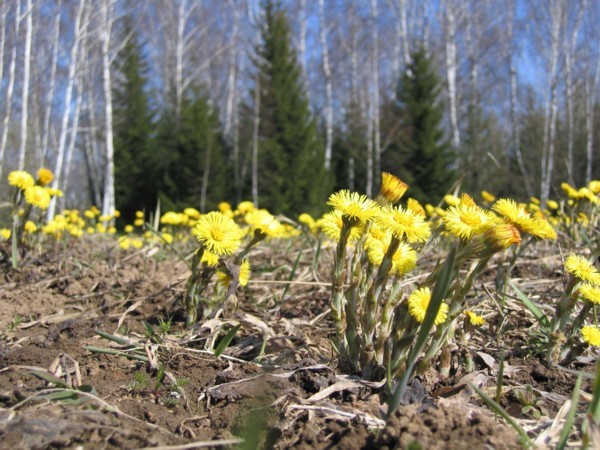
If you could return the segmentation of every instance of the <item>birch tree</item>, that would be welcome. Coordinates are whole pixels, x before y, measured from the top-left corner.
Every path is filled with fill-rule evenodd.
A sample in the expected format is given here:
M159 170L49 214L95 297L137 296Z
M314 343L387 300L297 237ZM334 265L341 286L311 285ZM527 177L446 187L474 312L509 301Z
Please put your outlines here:
M444 32L446 76L448 92L448 103L451 133L451 143L455 153L459 150L461 142L458 120L457 68L457 46L456 42L457 30L457 23L460 14L457 5L457 0L445 0L443 3L444 19Z
M21 118L20 137L18 155L18 169L23 170L25 165L25 161L28 130L28 108L29 102L30 80L31 54L31 47L33 28L32 22L33 8L32 0L26 0L24 16L25 16L25 36L23 60L23 73L21 103Z
M320 36L322 63L322 68L324 77L326 98L325 99L325 122L326 132L325 155L325 170L330 171L332 154L333 132L333 102L331 69L329 63L329 57L327 39L327 25L325 21L325 13L324 0L319 0L319 14Z

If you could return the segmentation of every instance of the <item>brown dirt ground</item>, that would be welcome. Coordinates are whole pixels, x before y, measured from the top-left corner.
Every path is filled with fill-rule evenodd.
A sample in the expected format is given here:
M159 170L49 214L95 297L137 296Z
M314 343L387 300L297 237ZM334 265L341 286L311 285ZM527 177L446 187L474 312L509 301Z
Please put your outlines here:
M256 251L252 259L261 261L250 285L239 293L238 310L227 320L204 322L190 331L182 328L183 287L188 271L186 264L161 250L152 255L121 251L110 241L83 240L39 254L32 252L16 271L3 264L0 285L0 447L13 449L75 448L81 445L97 448L130 448L163 447L208 442L211 447L237 447L239 438L246 440L242 448L354 449L405 448L451 449L456 448L520 448L517 434L492 416L466 384L473 381L493 395L499 348L506 349L507 360L502 403L515 416L534 429L531 410L525 414L514 390L531 387L537 408L549 421L570 395L575 381L572 374L548 369L518 350L527 344L521 323L510 342L499 343L494 340L501 318L490 312L487 328L476 332L467 348L453 347L454 362L450 377L443 379L434 371L424 372L412 386L415 402L398 409L386 424L382 419L385 408L385 390L380 383L363 382L339 372L329 341L332 331L326 312L329 295L326 269L312 270L312 255L306 252L290 287L285 289L297 254L275 246ZM55 364L75 380L77 363L82 384L94 389L93 395L67 393L70 398L55 399L41 398L55 387L31 372L50 369ZM213 355L210 336L233 320L243 323L241 330L221 358ZM173 316L173 325L167 334L150 338L145 331L145 321L158 332L159 322ZM461 373L458 356L467 352L474 354L475 372ZM153 354L165 372L160 383L161 369L146 362L126 357L138 349L138 355ZM129 343L122 346L100 337L97 331L123 336ZM117 355L90 351L89 347L119 350ZM263 337L267 338L264 355L259 358Z

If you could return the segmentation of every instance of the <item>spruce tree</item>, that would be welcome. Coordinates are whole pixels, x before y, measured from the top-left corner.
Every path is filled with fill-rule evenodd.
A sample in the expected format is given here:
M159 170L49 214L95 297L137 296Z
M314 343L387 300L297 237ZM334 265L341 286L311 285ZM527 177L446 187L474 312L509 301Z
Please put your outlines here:
M206 97L196 91L183 100L178 122L174 111L168 109L164 111L159 122L157 142L160 170L157 182L160 192L162 210L181 210L186 207L194 207L204 212L216 208L219 202L227 199L227 186L225 177L224 144L217 116L210 106Z
M405 178L411 187L410 194L423 203L437 203L447 191L454 180L454 174L450 166L452 156L448 145L443 136L443 129L441 124L443 117L443 108L437 103L440 90L440 81L432 66L432 63L422 48L412 54L411 62L401 77L397 93L397 108L405 133L405 138L402 143L406 150L407 156L404 166L398 173Z
M130 221L138 209L152 209L156 206L157 192L152 175L155 171L151 165L153 149L152 143L153 119L146 92L146 76L147 68L143 58L142 51L131 24L131 19L124 21L123 34L129 37L119 55L117 62L118 73L114 96L114 130L115 192L117 209L121 212L124 221Z
M264 3L264 21L262 29L262 43L258 50L259 59L258 66L260 81L260 135L259 158L259 204L277 213L294 214L305 211L313 211L321 206L328 186L325 180L323 146L318 134L301 81L301 71L294 52L290 45L290 30L288 21L280 6L269 0Z

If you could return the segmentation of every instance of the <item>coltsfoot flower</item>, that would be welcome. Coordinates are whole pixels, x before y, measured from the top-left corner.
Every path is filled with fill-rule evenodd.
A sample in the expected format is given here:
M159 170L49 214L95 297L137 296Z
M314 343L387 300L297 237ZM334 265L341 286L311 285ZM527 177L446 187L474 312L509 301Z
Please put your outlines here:
M29 204L44 210L48 208L50 204L51 197L46 189L40 186L31 186L25 189L25 201Z
M22 190L25 190L30 187L34 187L35 181L29 173L25 171L11 171L8 176L8 181L11 186L14 186Z
M354 221L365 222L373 218L378 214L379 210L377 203L363 195L356 192L352 192L348 190L342 190L335 193L330 196L327 204L333 207L344 215L342 216Z
M342 212L338 210L335 210L324 215L318 222L321 229L328 237L336 241L339 241L343 224ZM350 242L357 241L363 235L364 227L360 225L353 225L350 230L350 234L348 240Z
M408 185L402 181L397 177L384 171L381 175L381 187L379 195L382 198L386 201L384 202L392 204L397 203L402 197L408 188Z
M409 311L412 316L417 322L422 323L425 317L426 313L431 297L431 291L427 286L416 290L408 297L408 305ZM447 304L442 302L438 311L434 322L436 326L445 322L449 308Z
M231 219L219 212L211 212L200 217L200 218L192 230L192 232L198 240L207 250L220 256L231 254L239 248L243 236L243 232L235 222Z
M490 214L479 207L475 205L462 204L458 206L452 206L448 209L446 214L443 218L444 225L447 231L463 240L469 240L475 235L482 233L487 229L492 226L494 219Z
M591 302L596 304L600 304L600 285L595 285L588 283L583 283L579 288L579 293L582 297Z
M588 344L595 347L600 347L600 330L597 326L591 325L586 325L581 328L581 334L584 341Z
M404 239L410 243L417 242L425 242L429 237L431 233L429 223L425 222L424 217L411 210L402 208L402 206L393 207L389 206L382 208L381 213L377 216L375 220L378 225L384 229L391 231L394 236L399 239Z
M251 274L251 268L250 264L248 260L244 260L240 266L239 271L239 284L242 286L246 286L250 278ZM216 274L219 284L224 285L222 286L227 287L231 284L232 276L228 272L223 270L219 270Z
M284 228L278 220L265 209L256 210L256 208L245 215L245 221L251 226L254 231L264 235L263 237L278 237L282 235L284 231Z
M474 326L481 326L485 324L485 319L481 316L469 310L465 310L464 313L467 317L470 323Z
M567 271L577 279L596 285L600 285L600 274L595 266L585 258L578 255L570 254L565 261L565 267Z
M37 177L39 185L43 186L47 186L49 184L53 181L54 177L53 173L48 169L44 168L40 168L37 172Z

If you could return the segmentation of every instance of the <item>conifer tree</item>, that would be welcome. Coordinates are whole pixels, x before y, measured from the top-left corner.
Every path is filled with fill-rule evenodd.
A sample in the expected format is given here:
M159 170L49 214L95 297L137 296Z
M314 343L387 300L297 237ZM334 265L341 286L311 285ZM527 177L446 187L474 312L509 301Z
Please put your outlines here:
M448 145L444 140L442 127L443 109L438 103L438 97L440 90L440 82L432 66L432 62L423 50L419 49L412 55L410 63L401 77L397 93L397 108L405 132L402 144L406 148L407 157L402 168L397 171L411 186L411 194L420 201L426 203L437 203L447 191L454 180L454 174L450 166L452 156Z
M152 209L156 206L157 192L152 175L154 171L151 165L153 148L152 143L153 117L146 94L147 68L143 58L142 51L131 24L131 20L127 19L124 24L123 34L129 37L119 55L117 80L114 97L114 109L115 187L116 205L125 221L132 219L137 209Z
M190 94L191 98L184 98L181 107L179 121L177 121L175 112L170 109L163 111L158 127L157 145L160 170L157 182L160 192L162 210L181 210L186 207L194 207L204 212L215 208L220 201L226 200L228 192L225 176L224 143L217 116L208 103L207 98L196 91Z
M259 198L260 206L266 207L278 213L293 214L318 208L323 202L323 197L328 189L323 166L324 162L324 150L317 131L301 81L301 70L294 51L290 45L290 30L288 21L280 6L270 0L264 2L264 21L262 29L262 43L258 50L259 59L258 66L260 81L260 135L259 158Z

